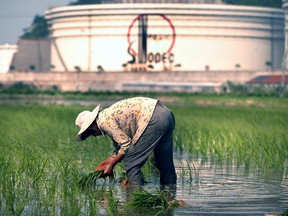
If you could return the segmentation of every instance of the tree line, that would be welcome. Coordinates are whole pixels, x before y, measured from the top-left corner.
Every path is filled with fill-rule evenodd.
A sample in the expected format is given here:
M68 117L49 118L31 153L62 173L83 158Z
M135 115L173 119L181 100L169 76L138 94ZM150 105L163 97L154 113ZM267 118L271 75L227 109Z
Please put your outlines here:
M282 0L224 0L225 3L235 5L252 6L257 6L270 7L281 8L282 6Z

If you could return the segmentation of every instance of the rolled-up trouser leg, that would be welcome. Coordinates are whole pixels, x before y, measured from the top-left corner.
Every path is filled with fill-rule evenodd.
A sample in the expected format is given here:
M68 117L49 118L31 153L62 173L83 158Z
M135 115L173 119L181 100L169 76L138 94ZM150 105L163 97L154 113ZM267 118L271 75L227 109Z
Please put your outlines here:
M147 160L150 154L155 150L155 158L158 169L159 167L161 179L160 184L176 184L176 177L175 170L173 162L173 131L175 124L174 118L172 112L164 106L158 103L155 108L153 115L147 127L135 145L131 145L128 150L123 160L127 175L130 182L135 184L142 185L143 183L141 169L144 164Z

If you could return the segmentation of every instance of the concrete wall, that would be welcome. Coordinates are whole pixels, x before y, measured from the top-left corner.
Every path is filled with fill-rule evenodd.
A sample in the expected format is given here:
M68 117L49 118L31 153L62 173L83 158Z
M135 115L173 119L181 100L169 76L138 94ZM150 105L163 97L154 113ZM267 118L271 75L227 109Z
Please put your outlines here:
M236 71L219 71L215 72L203 71L197 71L193 72L123 72L105 72L101 73L85 72L57 72L35 73L30 72L24 73L14 73L0 74L0 83L8 85L19 81L28 83L32 83L42 88L49 88L54 85L58 86L62 91L88 91L90 90L97 91L173 91L190 92L211 91L216 92L221 91L223 86L228 81L232 81L235 83L244 83L253 78L259 75L271 74L271 72ZM280 72L272 72L275 74L280 74Z
M20 39L17 44L18 46L18 50L14 55L11 64L11 68L13 68L13 71L38 71L36 72L50 71L50 40L48 39Z

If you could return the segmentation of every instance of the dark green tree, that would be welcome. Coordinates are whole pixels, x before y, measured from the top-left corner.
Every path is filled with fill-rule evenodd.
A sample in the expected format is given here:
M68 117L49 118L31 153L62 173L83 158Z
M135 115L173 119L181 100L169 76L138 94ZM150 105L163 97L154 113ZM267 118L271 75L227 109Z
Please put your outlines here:
M44 38L48 37L49 33L48 26L46 19L42 16L38 15L36 15L31 26L28 28L24 29L24 34L20 37L23 38L34 38L32 39L39 38Z
M79 5L94 4L100 4L103 2L100 0L78 0L75 2L70 3L70 5Z
M20 37L23 38L28 39L47 38L49 35L49 30L47 21L44 16L36 15L30 27L24 29L24 34ZM95 4L100 4L103 2L100 0L78 0L75 2L73 2L68 5L76 5Z
M272 7L281 8L282 6L282 0L225 0L223 1L229 4L238 5L255 6Z

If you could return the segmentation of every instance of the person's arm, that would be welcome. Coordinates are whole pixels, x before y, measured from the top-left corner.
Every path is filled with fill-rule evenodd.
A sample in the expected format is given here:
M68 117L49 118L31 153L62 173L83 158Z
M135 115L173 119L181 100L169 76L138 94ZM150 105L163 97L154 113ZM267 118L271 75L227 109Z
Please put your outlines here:
M96 170L104 170L104 176L107 175L111 175L116 164L120 162L123 159L131 144L131 139L118 125L112 118L108 119L106 119L105 123L101 124L101 129L108 135L113 139L113 144L115 148L115 144L118 145L119 149L117 153L118 154L112 155L114 156L109 157L103 161L97 166Z
M113 152L113 155L116 155L118 152L120 148L120 147L117 142L112 139L112 143L115 149Z

